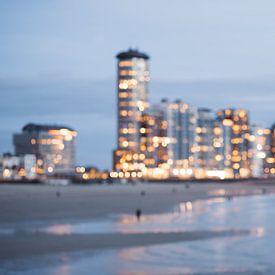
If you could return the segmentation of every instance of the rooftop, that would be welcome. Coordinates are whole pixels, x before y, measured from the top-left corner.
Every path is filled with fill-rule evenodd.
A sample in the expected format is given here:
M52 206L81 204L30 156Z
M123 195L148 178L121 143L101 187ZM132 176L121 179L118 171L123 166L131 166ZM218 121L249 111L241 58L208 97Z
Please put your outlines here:
M28 123L30 124L26 124L22 129L22 131L27 132L35 132L42 131L55 130L66 129L72 131L74 131L75 130L71 128L63 125L56 125L40 124Z
M148 60L150 58L147 54L140 52L136 49L132 49L130 48L129 50L124 52L120 52L116 57L120 60L123 60L135 58L142 58Z
M198 108L198 111L201 112L208 112L206 113L210 112L208 113L212 112L212 110L208 108L200 107L202 108Z

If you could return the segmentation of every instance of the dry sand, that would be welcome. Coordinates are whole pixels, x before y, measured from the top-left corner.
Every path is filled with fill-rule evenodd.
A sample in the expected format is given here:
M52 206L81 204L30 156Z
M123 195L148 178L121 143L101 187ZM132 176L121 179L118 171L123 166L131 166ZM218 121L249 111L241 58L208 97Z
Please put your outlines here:
M224 183L191 183L188 189L185 184L159 184L111 185L67 186L63 187L42 185L4 185L0 185L0 227L7 224L12 227L21 222L34 222L55 223L91 221L101 218L107 218L112 214L134 214L137 208L141 209L144 214L160 213L168 210L179 203L213 197L247 195L267 193L275 193L275 181L248 182ZM86 234L82 235L74 234L67 236L56 236L41 234L25 234L10 236L0 235L0 258L4 259L31 255L35 255L65 251L80 251L86 249L104 249L157 244L190 240L196 240L230 235L233 232L214 232L203 231L197 232L152 233L140 234ZM238 232L243 235L248 232Z
M125 185L100 185L78 186L74 185L66 186L32 185L16 185L10 184L8 185L0 184L0 223L4 222L66 220L70 219L77 220L89 220L95 218L104 218L111 214L133 214L137 208L141 208L144 214L160 213L168 210L178 203L218 196L218 197L232 195L247 195L261 193L264 188L268 192L275 192L275 180L273 181L257 182L219 183L196 183L190 184L190 188L186 188L185 184L157 184L151 183L147 184ZM60 196L56 193L59 192Z

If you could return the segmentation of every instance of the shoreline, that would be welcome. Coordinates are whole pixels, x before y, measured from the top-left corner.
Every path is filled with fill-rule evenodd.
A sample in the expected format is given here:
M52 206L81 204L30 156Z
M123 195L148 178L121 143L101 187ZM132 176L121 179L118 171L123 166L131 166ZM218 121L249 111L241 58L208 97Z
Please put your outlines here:
M216 183L221 184L249 182L262 183L275 183L275 177L271 178L254 178L232 179L195 179L196 178L190 179L181 179L173 178L162 180L150 180L130 181L126 183L126 184L137 184L141 183L148 184L171 184L202 183ZM120 181L111 181L107 180L103 181L94 180L82 181L76 181L72 179L69 179L70 182L69 185L83 186L90 185L126 185ZM47 184L47 182L36 179L34 180L0 180L0 185L43 185ZM60 178L56 178L57 180ZM66 179L68 178L63 178Z
M35 234L31 235L17 236L15 242L14 237L0 238L0 259L7 260L32 256L41 256L55 253L68 252L91 251L96 252L102 250L109 250L143 246L147 246L183 242L206 240L216 238L237 237L252 235L255 233L248 230L221 230L217 231L205 230L200 230L196 231L192 231L165 233L141 233L121 234L117 233L99 234L77 234L58 236L43 234Z

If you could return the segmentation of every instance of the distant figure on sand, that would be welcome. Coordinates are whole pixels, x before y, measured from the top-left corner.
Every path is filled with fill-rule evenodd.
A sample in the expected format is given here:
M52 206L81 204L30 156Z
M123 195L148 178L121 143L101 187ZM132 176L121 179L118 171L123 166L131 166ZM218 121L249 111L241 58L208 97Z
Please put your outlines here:
M136 212L136 216L138 220L140 220L141 214L141 209L137 209Z
M228 201L232 200L232 196L230 195L228 195L227 198Z
M59 198L61 194L60 195L60 191L56 191L56 197Z

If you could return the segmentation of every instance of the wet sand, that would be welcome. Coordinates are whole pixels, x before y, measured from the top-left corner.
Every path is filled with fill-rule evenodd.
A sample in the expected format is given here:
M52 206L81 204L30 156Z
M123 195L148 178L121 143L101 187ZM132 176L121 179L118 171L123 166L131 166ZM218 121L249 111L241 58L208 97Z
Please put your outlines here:
M190 241L195 241L216 238L235 236L234 237L249 235L251 232L247 230L240 230L236 231L232 230L224 230L222 231L204 231L184 232L162 233L122 234L75 234L71 235L55 236L44 234L39 234L0 238L0 259L12 259L20 257L35 256L63 252L71 252L87 250L117 249L137 246L141 246Z
M86 221L90 222L96 219L105 219L114 214L127 214L134 215L137 208L141 209L143 214L163 213L179 203L215 197L225 197L275 193L275 182L270 181L258 182L248 182L228 183L191 183L187 189L185 184L146 184L124 185L67 186L63 187L42 185L0 185L0 226L16 227L20 223L29 223L42 222L48 224L52 223L79 222ZM227 230L220 232L206 231L159 233L125 234L112 233L108 234L76 234L57 236L42 234L29 234L25 233L12 235L0 235L0 258L7 259L18 257L53 253L65 251L69 252L74 251L105 249L113 249L134 246L141 246L166 243L187 241L229 236L233 234L249 234L245 231L233 232Z

